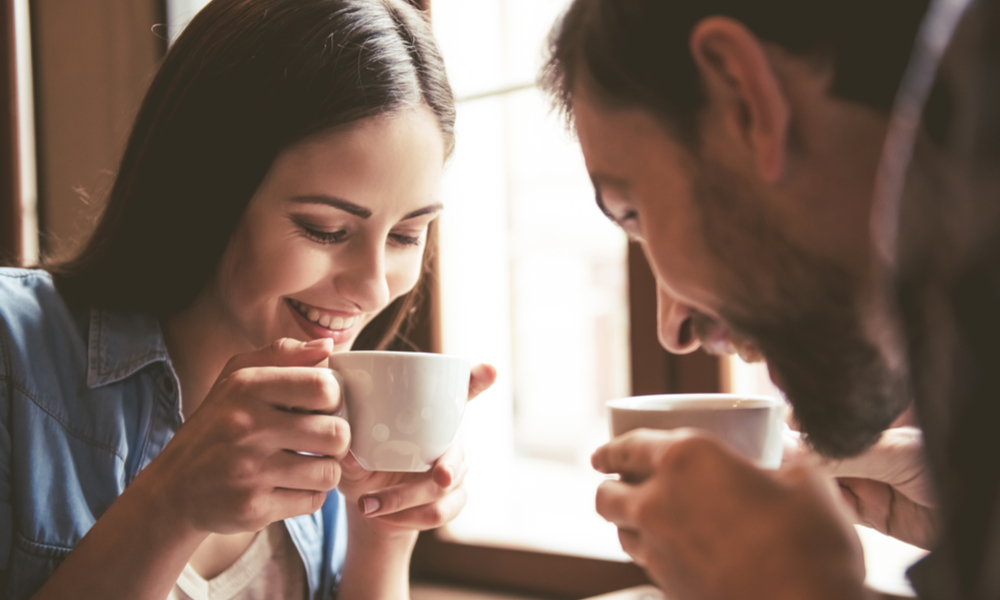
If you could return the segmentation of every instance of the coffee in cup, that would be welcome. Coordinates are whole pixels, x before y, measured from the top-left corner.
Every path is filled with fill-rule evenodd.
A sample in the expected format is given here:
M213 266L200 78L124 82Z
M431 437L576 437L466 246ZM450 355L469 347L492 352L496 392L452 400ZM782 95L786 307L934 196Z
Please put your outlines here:
M760 467L773 469L780 466L783 447L783 435L786 406L785 401L777 397L706 393L702 394L668 394L630 397L608 401L612 437L617 437L635 428L670 429L690 427L703 430L728 444L732 449Z
M427 471L451 444L458 429L467 402L471 364L467 359L440 354L378 351L352 351L333 354L328 363L341 385L342 413L351 426L351 452L364 468L371 471Z

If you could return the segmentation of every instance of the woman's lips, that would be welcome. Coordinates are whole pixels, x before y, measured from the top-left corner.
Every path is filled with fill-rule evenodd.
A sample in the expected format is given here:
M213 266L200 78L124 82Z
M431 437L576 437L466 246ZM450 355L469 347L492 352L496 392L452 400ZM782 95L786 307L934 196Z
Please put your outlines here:
M315 338L322 337L332 337L336 343L341 343L349 339L353 332L361 326L364 320L361 314L348 315L318 308L287 297L286 302L299 325L306 333Z
M286 299L293 309L309 321L322 327L336 331L348 329L361 320L361 315L341 316L331 311L327 311L305 304L290 298Z

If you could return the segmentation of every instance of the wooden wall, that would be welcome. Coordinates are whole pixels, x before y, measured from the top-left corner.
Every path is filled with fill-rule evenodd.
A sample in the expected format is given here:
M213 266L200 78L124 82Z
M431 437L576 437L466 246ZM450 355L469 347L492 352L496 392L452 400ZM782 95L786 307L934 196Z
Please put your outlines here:
M109 186L128 132L142 96L166 48L164 0L32 0L31 7L39 194L39 214L42 233L41 242L43 256L62 255L73 251L89 232L89 218Z

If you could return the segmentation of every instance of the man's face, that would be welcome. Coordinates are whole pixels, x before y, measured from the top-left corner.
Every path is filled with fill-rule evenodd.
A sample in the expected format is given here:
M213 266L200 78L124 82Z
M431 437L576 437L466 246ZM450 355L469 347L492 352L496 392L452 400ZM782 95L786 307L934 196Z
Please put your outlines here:
M788 232L796 230L796 211L780 211L767 184L701 152L696 154L680 143L661 122L643 110L609 110L588 101L585 93L574 97L575 124L602 209L642 246L658 282L659 334L662 345L673 352L688 352L702 345L711 353L737 352L746 359L766 359L772 378L786 394L807 437L819 452L837 456L855 454L868 447L908 404L904 376L887 368L865 337L856 311L863 276L792 239Z

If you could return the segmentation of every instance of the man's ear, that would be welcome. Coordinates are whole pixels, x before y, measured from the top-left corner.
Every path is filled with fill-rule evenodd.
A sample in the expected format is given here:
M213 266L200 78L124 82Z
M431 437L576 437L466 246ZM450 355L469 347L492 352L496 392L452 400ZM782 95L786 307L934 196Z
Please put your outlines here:
M709 106L721 107L725 125L744 141L753 155L754 165L763 180L773 182L780 178L784 168L790 109L783 90L759 39L740 22L726 17L714 16L703 19L695 25L690 36L690 50L703 82Z

